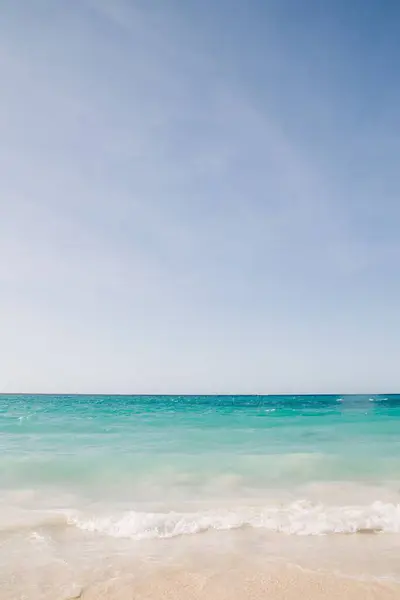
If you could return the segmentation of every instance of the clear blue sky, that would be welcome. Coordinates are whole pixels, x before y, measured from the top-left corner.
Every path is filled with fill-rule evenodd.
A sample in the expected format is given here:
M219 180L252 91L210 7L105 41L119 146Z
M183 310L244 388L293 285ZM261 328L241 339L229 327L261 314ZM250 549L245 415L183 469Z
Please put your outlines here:
M18 0L4 0L0 11L0 391L241 393L400 391L400 3L386 0L247 0Z

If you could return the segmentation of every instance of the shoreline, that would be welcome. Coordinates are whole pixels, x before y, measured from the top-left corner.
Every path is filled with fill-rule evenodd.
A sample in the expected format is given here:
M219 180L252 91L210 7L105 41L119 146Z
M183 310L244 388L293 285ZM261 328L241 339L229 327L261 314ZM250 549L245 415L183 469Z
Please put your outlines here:
M318 567L316 560L312 568L297 564L282 558L269 559L254 551L235 555L226 550L219 553L187 553L150 560L132 555L121 556L116 552L106 552L100 560L85 564L75 555L71 562L58 559L51 563L23 565L17 561L13 570L4 579L0 594L0 600L15 600L20 597L26 600L106 600L296 600L303 598L309 600L393 600L400 598L400 581L371 575L351 575L337 571L333 562Z

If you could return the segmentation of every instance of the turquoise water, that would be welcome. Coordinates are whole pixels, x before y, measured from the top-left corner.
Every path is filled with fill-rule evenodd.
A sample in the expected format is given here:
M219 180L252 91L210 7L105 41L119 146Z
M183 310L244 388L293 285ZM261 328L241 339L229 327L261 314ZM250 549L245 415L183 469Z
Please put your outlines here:
M319 534L373 529L391 532L400 530L399 492L400 488L400 395L372 396L71 396L2 395L0 399L0 493L3 499L3 513L9 505L23 509L25 521L30 509L63 510L67 524L127 538L166 537L213 528L226 529L248 526L289 533Z
M400 464L400 396L364 397L314 396L300 397L190 396L1 396L0 401L1 460L1 486L39 486L52 484L75 488L106 485L112 487L138 485L140 481L175 474L177 478L186 478L194 484L205 484L218 476L231 475L240 478L241 483L257 488L315 481L343 480L376 482L398 477Z
M181 476L183 486L185 477L194 484L204 484L219 476L236 476L242 483L255 488L333 480L375 482L398 478L400 465L400 396L368 396L358 397L326 396L272 397L218 396L0 396L1 470L1 486L27 486L59 485L69 488L90 490L91 486L125 487L169 475Z

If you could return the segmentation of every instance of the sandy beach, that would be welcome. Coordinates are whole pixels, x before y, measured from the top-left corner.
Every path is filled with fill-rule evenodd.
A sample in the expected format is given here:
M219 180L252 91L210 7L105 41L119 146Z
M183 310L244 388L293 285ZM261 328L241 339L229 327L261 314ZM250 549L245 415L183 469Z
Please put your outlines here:
M68 583L64 582L60 589L59 573L56 568L53 573L36 577L35 585L31 586L33 582L26 579L19 585L14 584L12 590L3 590L0 594L1 600L72 600L79 599L88 600L255 600L267 598L271 600L297 600L301 598L312 600L394 600L400 597L400 584L393 582L360 580L324 572L315 572L288 565L268 565L264 569L256 568L250 564L240 564L233 562L229 565L215 564L214 567L186 569L171 567L153 569L147 568L135 575L125 572L110 578L108 574L89 576L86 585L68 587Z
M268 568L264 572L242 567L221 571L216 568L214 570L189 572L170 569L160 573L140 576L135 580L110 581L96 585L82 591L79 597L85 600L184 600L255 600L266 598L273 600L297 600L302 597L311 600L335 600L339 598L343 600L386 600L400 598L400 585L378 582L364 582L337 576L306 571L293 567Z

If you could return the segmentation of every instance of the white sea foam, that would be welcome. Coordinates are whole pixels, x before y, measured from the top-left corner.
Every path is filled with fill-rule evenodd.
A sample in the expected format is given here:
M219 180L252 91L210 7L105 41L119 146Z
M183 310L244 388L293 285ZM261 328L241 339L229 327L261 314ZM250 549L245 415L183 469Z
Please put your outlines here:
M293 535L312 535L370 533L400 533L400 504L388 504L376 502L369 506L331 506L315 505L305 501L299 501L284 507L248 508L187 513L182 512L152 513L130 511L118 516L94 516L89 518L81 515L69 516L68 523L82 530L119 538L128 538L136 540L161 538L162 539L195 534L212 530L226 531L247 527Z

